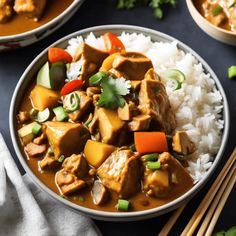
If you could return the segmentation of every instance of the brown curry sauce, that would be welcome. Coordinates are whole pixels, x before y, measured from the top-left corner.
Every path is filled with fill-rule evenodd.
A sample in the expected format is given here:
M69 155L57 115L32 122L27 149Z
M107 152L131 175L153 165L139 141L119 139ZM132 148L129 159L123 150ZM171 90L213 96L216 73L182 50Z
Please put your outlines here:
M171 187L171 191L167 197L163 198L159 198L151 197L147 195L141 190L131 197L127 199L131 202L131 207L128 211L141 211L151 209L168 203L174 200L179 197L192 188L193 182L186 179L185 181ZM86 187L72 194L63 197L76 204L85 207L93 209L102 211L117 212L116 204L117 205L118 198L117 194L110 191L110 196L109 200L102 205L96 205L93 203L93 199L90 192L91 192L92 187ZM24 152L23 145L22 148L22 152L29 167L38 179L50 189L59 195L61 195L56 185L55 180L55 173L59 170L57 169L53 170L41 171L39 167L39 163L43 158L44 156L30 157ZM23 99L19 111L31 111L32 105L29 96L30 92L34 86L32 84L29 88L27 93ZM81 196L85 200L81 202ZM19 124L18 130L21 126Z
M47 23L56 17L64 11L73 1L74 0L50 0L48 2L42 17L38 22L33 21L32 19L28 19L27 17L23 15L19 15L15 14L8 22L0 24L0 36L7 36L19 34L29 31L30 31L43 25Z

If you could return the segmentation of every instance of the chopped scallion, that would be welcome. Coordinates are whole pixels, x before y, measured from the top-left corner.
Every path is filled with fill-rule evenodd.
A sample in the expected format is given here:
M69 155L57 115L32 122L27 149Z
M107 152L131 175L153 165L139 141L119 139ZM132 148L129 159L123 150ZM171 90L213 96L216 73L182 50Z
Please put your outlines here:
M58 162L62 163L64 161L65 157L64 155L61 155L58 160Z
M128 211L130 203L128 200L120 199L118 200L117 209L123 211Z
M160 168L161 166L160 162L158 161L152 162L154 161L148 161L147 164L147 168L152 170L156 170Z
M41 129L42 126L39 124L37 123L36 122L32 128L32 132L34 135L38 135L40 133Z
M36 109L32 108L30 112L30 115L32 119L36 120L37 118L38 112L40 112Z
M236 66L232 66L228 68L228 78L230 78L230 79L234 77L236 77Z
M79 197L79 201L81 202L85 202L85 198L81 197Z
M44 110L37 113L37 121L41 123L45 122L46 121L50 118L50 110L47 108L45 109Z
M63 101L63 106L66 112L72 112L78 109L80 101L80 99L77 93L75 92L73 92L65 96L64 103Z
M59 121L63 121L67 119L68 118L68 114L67 114L62 106L60 106L55 108L54 107L53 112L54 112L56 116L56 120Z
M142 156L142 160L143 159L146 161L150 161L151 162L156 161L158 157L158 153L152 153L150 154L149 154Z
M218 6L212 9L212 14L213 16L217 16L218 14L222 12L223 8L219 5Z
M48 150L48 154L49 156L53 156L54 155L54 151L53 151L52 147L49 147Z

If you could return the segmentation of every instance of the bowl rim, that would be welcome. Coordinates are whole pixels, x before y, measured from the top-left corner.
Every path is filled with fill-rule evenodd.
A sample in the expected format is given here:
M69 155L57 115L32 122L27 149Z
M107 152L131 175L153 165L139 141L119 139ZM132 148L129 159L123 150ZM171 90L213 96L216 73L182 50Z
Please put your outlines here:
M21 33L12 35L0 36L0 42L3 41L11 41L11 40L15 41L23 39L28 38L32 35L46 30L52 25L57 23L58 22L59 22L68 14L73 11L76 5L78 4L82 4L84 0L73 0L73 2L62 12L54 18L49 21L46 23L38 27L28 31Z
M192 12L190 11L193 9L199 18L201 18L201 20L203 20L206 25L207 23L207 25L215 30L217 30L221 32L222 33L224 33L232 36L236 36L236 31L234 32L235 31L226 30L220 27L218 27L209 22L206 18L203 17L196 7L194 3L194 0L190 0L186 0L189 11ZM190 10L190 6L193 8L192 9L191 8ZM198 0L195 0L196 1Z
M9 114L9 123L11 138L15 152L21 164L27 173L39 187L55 200L61 203L68 208L94 218L102 220L114 221L118 220L123 221L141 220L164 214L176 208L191 198L202 188L216 168L223 154L227 143L229 132L229 109L226 95L220 82L216 75L204 59L200 56L188 46L175 38L161 32L146 28L132 25L102 25L92 27L77 31L58 40L40 53L30 64L25 70L17 84L12 97ZM66 42L71 38L81 35L87 35L93 31L95 35L107 31L126 31L129 33L142 33L147 36L161 38L169 42L176 41L179 49L189 52L202 64L205 71L210 74L222 96L223 110L224 129L222 134L222 138L219 150L210 169L203 178L188 191L178 198L164 205L143 211L129 212L109 212L83 207L61 197L46 186L38 178L31 170L22 154L18 144L19 140L15 126L15 114L16 106L15 106L20 88L22 87L28 74L37 62L45 56L49 47L55 46Z

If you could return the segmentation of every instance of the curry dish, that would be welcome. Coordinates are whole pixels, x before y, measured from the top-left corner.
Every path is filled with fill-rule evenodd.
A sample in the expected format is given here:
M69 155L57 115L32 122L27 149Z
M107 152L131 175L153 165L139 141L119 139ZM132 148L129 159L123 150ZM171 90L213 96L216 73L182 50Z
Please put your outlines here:
M23 99L17 116L18 124L18 132L28 164L36 176L47 186L61 196L79 205L103 211L140 211L163 205L181 196L193 186L193 180L185 168L187 165L186 158L196 151L196 147L184 130L175 131L177 126L175 115L171 108L162 78L155 73L151 60L141 53L126 51L124 46L117 36L111 33L107 33L102 36L105 43L106 51L99 50L85 43L81 43L73 57L65 50L58 48L49 48L48 53L48 59L36 75L33 83ZM184 80L183 72L173 69L165 72L166 78L172 80L174 90L179 89ZM79 73L72 80L71 71L75 65L80 65Z
M194 0L195 4L197 8L203 17L205 17L208 21L214 25L222 28L227 30L235 32L236 30L236 1L234 0Z
M52 0L48 1L44 0L39 1L33 0L0 0L0 36L5 36L18 34L26 32L32 30L41 26L45 24L63 12L74 0Z

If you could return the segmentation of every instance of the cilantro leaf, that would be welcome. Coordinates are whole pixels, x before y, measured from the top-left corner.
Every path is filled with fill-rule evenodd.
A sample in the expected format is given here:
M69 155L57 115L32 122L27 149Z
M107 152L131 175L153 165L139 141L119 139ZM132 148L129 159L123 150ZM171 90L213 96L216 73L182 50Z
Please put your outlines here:
M222 230L214 234L214 236L235 236L236 234L236 226L234 226L232 227L226 231Z
M125 80L125 78L119 78L115 79L107 74L101 74L101 72L99 72L89 78L90 84L95 85L100 85L102 89L102 92L98 101L97 105L101 107L107 107L105 108L115 109L119 107L124 107L125 103L125 99L121 96L124 96L130 93L131 83L129 80Z
M148 5L152 8L153 12L153 15L158 19L164 18L163 17L163 11L162 7L168 4L175 8L177 0L139 0L141 1L133 0L117 0L117 8L122 9L130 9L132 8L140 2L144 5Z

